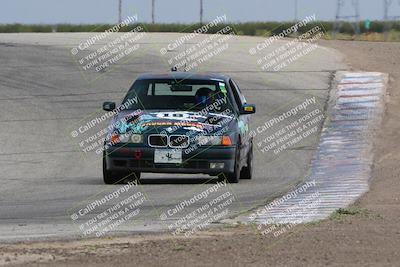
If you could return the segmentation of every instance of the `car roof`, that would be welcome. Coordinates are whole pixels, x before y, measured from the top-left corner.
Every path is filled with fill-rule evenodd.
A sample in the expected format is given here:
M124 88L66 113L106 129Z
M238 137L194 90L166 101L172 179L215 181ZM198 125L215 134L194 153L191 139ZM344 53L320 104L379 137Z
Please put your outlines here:
M203 73L181 72L169 72L167 73L148 73L140 75L137 79L138 80L142 80L159 79L161 80L166 79L187 80L218 80L227 82L231 78L227 76L222 74L210 73Z

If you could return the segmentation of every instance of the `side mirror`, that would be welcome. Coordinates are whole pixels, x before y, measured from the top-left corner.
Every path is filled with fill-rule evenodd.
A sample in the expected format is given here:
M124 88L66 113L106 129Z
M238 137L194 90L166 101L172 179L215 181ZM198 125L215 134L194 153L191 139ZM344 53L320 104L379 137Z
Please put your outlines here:
M240 114L254 114L256 111L256 106L253 104L245 104L241 107Z
M116 103L114 102L104 102L103 105L103 110L106 111L111 111L115 110L116 107Z

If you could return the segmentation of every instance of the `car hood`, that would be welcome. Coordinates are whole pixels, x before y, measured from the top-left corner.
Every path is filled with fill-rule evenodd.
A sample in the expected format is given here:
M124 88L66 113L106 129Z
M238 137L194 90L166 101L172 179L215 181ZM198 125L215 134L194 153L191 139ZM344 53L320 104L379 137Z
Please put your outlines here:
M166 133L184 133L189 131L202 133L200 132L214 133L227 126L230 127L235 118L231 115L227 115L219 113L209 113L185 111L170 111L166 110L158 111L146 111L138 110L136 111L125 111L121 112L113 118L112 125L113 131L117 131L121 134L127 133L129 132L139 134Z

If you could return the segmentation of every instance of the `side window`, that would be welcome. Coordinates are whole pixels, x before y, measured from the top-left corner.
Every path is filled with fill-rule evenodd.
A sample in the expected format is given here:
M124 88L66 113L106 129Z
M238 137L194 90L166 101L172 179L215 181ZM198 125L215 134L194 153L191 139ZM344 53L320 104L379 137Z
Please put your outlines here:
M238 106L239 107L243 106L246 102L246 100L242 94L239 88L236 84L231 78L229 82L233 92L235 99L236 102Z
M232 80L232 82L235 86L238 91L240 99L242 104L246 104L247 102L239 87L236 83L236 82Z

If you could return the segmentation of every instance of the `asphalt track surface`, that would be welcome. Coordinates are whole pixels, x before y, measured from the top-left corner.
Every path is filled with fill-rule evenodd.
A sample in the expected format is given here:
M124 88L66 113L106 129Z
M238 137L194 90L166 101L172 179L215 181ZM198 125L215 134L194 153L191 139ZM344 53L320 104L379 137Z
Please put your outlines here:
M101 196L119 189L122 185L104 185L102 179L101 156L93 152L85 153L79 149L79 137L73 139L69 132L97 114L102 114L101 105L104 100L120 101L138 74L146 72L165 72L170 69L166 57L171 55L161 55L160 49L183 35L170 33L160 34L152 33L139 40L140 47L132 54L102 72L83 71L71 54L71 49L95 34L79 33L71 34L53 33L49 34L0 34L0 41L0 143L1 184L0 189L0 241L11 241L37 239L70 238L82 236L79 226L86 218L74 223L70 216L96 195ZM331 49L320 47L281 70L274 72L262 71L257 63L258 56L251 56L248 51L264 39L253 37L234 37L228 41L229 48L193 70L224 73L236 80L248 101L257 105L257 114L253 117L252 128L256 127L312 97L316 99L315 108L325 111L331 84L335 72L346 68L339 53ZM319 133L312 135L277 155L255 149L255 171L253 180L241 180L239 184L229 185L224 188L236 197L226 217L232 217L261 205L280 195L301 182L307 174L310 162L319 141ZM156 231L168 230L168 226L174 219L160 220L160 215L186 199L216 184L208 175L144 174L139 186L131 190L143 192L147 199L140 208L140 214L130 221L115 229L113 233ZM117 33L89 48L94 51L104 43L118 37ZM264 51L271 51L284 45L286 41L277 41ZM204 199L193 204L186 213L205 204ZM208 36L195 37L191 42L195 44ZM256 143L267 136L262 134L255 137ZM296 117L304 115L305 111L297 113Z

